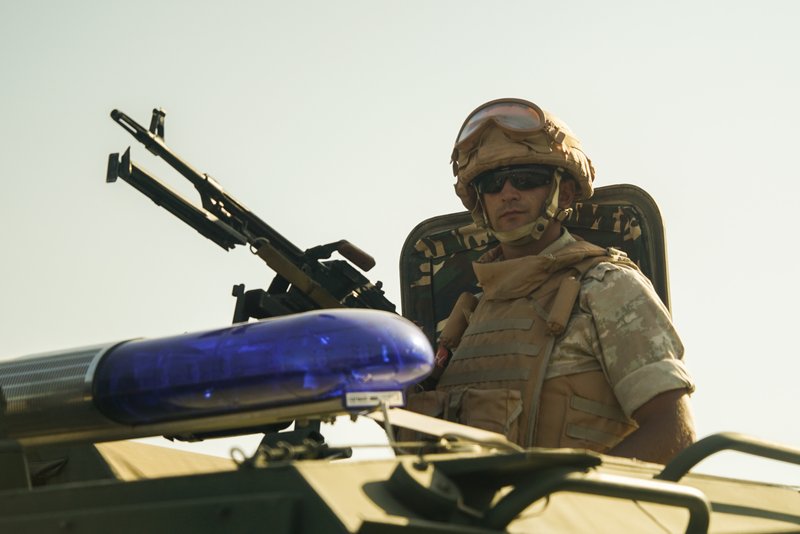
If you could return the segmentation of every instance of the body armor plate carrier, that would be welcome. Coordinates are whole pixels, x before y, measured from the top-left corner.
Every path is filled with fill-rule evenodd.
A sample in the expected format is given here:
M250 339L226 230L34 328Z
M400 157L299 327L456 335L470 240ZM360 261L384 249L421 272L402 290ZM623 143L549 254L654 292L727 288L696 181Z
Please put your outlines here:
M636 429L636 423L625 416L602 371L581 372L545 379L550 358L558 336L564 332L579 293L583 276L593 267L602 262L612 262L627 268L637 268L624 254L616 249L604 249L582 240L567 245L555 253L494 262L477 262L472 265L484 293L466 322L461 319L470 312L459 308L453 312L466 327L460 337L451 333L445 341L449 348L457 347L435 390L409 394L408 408L418 412L501 433L519 445L526 446L589 448L601 452L607 451Z

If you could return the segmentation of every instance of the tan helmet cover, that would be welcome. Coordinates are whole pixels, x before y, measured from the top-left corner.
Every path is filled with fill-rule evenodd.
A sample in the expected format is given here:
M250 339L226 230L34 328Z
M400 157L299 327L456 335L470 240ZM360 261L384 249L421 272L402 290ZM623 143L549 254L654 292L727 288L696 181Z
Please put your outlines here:
M545 124L543 129L521 138L519 132L509 131L493 122L487 125L477 139L468 139L454 147L452 158L453 172L457 179L455 190L465 207L471 211L474 221L484 227L486 223L475 189L470 185L477 176L486 171L511 165L540 164L560 167L576 180L579 186L578 200L590 198L593 193L594 168L587 156L583 153L580 142L566 124L544 110Z

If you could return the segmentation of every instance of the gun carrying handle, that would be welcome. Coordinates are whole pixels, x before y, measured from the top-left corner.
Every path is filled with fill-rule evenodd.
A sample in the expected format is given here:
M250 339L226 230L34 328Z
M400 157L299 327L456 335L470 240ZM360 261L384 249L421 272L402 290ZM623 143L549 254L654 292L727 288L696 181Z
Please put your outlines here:
M337 250L339 254L354 264L362 270L366 272L375 266L376 262L372 256L353 244L346 240L342 240L338 244Z

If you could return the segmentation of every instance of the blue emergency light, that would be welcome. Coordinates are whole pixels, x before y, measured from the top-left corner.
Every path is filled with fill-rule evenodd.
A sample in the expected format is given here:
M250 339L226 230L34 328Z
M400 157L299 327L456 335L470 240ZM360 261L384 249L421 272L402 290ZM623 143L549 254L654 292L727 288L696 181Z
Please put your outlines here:
M225 328L152 340L130 341L112 350L98 365L94 380L94 397L98 409L111 419L125 424L143 424L182 418L189 415L208 415L270 406L296 404L343 396L349 392L399 390L427 374L432 368L431 346L422 332L408 321L388 312L342 309L333 311L317 311Z
M370 404L369 400L398 394L409 385L422 379L433 369L433 351L423 332L408 320L386 311L334 308L165 338L134 340L0 362L0 391L7 402L0 423L8 435L46 443L47 436L88 434L109 423L118 429L127 428L128 432L104 432L111 437L149 435L148 431L132 432L136 428L156 430L175 428L175 422L187 422L181 428L192 428L193 421L206 420L202 428L231 427L230 414L265 413L264 420L291 419L308 405L338 406L338 412L354 411ZM268 416L273 409L281 412L280 418Z

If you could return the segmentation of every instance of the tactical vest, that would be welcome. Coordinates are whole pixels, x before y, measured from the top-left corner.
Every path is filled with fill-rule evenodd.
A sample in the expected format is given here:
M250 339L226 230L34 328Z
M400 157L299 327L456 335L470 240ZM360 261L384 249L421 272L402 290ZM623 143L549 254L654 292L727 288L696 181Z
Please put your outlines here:
M624 415L610 385L601 371L586 372L545 379L547 368L557 337L563 332L572 312L584 274L600 262L612 262L631 268L637 268L624 254L613 249L605 249L584 241L578 241L567 245L555 253L473 265L479 282L484 292L472 315L457 347L435 390L409 396L409 409L503 434L516 443L525 446L588 448L602 452L610 449L636 428L636 423Z

